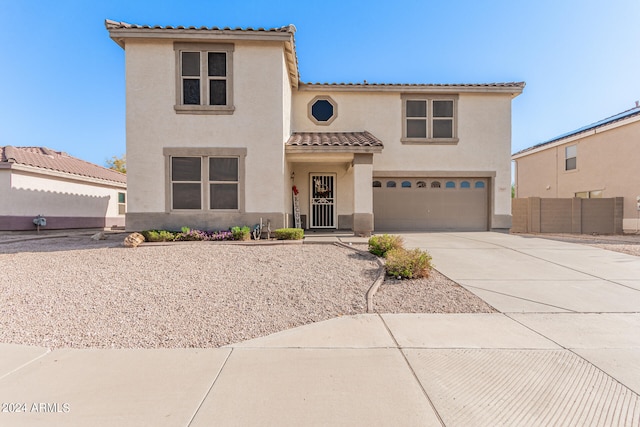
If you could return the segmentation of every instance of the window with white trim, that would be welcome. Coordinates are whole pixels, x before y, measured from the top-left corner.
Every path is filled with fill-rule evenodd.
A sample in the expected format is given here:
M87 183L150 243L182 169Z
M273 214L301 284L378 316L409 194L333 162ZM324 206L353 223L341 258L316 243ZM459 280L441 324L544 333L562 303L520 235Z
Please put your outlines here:
M118 214L121 215L125 215L126 213L126 193L120 192L118 192Z
M577 166L577 145L572 145L565 147L565 170L567 171L571 170L575 170Z
M402 142L409 143L457 143L457 139L456 118L457 96L442 96L418 94L402 94L402 111L403 127Z
M232 74L232 53L234 49L232 44L186 43L175 43L174 47L176 54L177 71L176 100L175 110L179 113L206 114L231 114L234 109L233 105Z

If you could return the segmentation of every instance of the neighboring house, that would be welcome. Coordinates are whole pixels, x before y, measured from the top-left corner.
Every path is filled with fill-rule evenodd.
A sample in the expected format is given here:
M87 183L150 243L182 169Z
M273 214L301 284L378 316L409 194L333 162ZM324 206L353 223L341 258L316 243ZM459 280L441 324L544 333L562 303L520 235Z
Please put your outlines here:
M348 229L365 236L374 230L474 230L507 229L511 226L510 184L511 100L524 89L524 83L468 84L337 84L301 83L294 42L295 26L269 29L247 29L141 26L107 20L106 25L112 39L125 50L128 190L127 230L160 228L175 229L185 226L212 229L270 221L272 228L294 225L292 186L297 188L303 228L311 229Z
M640 105L634 108L513 154L512 158L515 163L516 198L534 197L547 198L602 198L623 197L623 214L622 227L625 232L637 232L640 226L639 218L640 214L640 160Z
M47 223L43 229L89 228L101 228L125 225L126 197L126 175L73 157L65 153L56 151L43 147L23 147L5 146L0 148L0 230L36 230L33 220L38 215L44 216Z

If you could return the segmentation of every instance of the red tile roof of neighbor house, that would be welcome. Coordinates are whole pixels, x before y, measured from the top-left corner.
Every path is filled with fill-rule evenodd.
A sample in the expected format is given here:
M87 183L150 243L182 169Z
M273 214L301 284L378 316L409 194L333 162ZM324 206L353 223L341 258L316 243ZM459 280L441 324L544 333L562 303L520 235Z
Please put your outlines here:
M382 142L368 131L362 132L294 132L285 145L291 146L310 147L316 146L335 147L383 147Z
M92 163L70 156L63 152L55 151L45 147L24 147L4 146L0 148L0 163L11 163L29 166L54 171L126 184L126 175L114 170L102 167Z

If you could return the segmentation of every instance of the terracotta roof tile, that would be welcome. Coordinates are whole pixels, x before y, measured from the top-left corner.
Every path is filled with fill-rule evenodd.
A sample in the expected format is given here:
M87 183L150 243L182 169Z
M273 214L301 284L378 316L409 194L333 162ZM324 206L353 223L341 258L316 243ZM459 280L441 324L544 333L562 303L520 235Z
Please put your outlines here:
M126 175L111 169L105 168L83 160L70 156L63 152L55 151L45 147L23 147L5 146L0 148L0 162L5 163L12 163L76 175L121 183L126 185Z
M166 25L168 26L152 25L154 26L132 24L124 22L120 22L107 19L105 21L105 25L108 30L125 29L175 30L190 30L213 31L231 31L254 32L280 32L295 33L296 29L294 25L290 25L281 27L267 28L260 27L258 28L249 27L245 28L239 27L224 27L210 26L212 27L202 26L198 27L192 26L176 26Z
M360 83L333 83L307 82L302 84L309 86L334 87L406 87L429 88L461 88L511 88L522 89L526 86L524 82L511 82L489 83L473 83L451 84L421 84L411 83L407 84L401 83L370 83L366 82Z
M383 147L382 142L370 133L366 131L362 132L294 132L285 145L291 146L306 147L320 146L329 147Z

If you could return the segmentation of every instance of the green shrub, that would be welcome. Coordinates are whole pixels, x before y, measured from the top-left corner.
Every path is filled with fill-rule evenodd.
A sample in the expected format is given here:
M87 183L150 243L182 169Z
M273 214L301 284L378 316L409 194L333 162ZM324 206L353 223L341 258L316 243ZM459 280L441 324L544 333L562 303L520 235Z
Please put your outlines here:
M251 236L251 231L249 227L248 226L238 227L240 226L235 226L231 228L231 232L233 237L233 240L239 240L243 241L250 240Z
M404 242L402 236L384 234L380 235L372 236L368 241L369 248L369 252L375 255L379 256L384 257L389 250L394 249L402 248Z
M175 236L172 232L165 230L147 230L141 232L147 242L158 242L173 241L175 240Z
M407 250L403 248L390 249L386 254L386 262L385 267L388 275L410 279L428 277L433 267L431 263L432 259L428 252L418 249Z
M304 238L304 230L300 228L282 228L281 229L277 229L273 232L277 240L300 240Z

